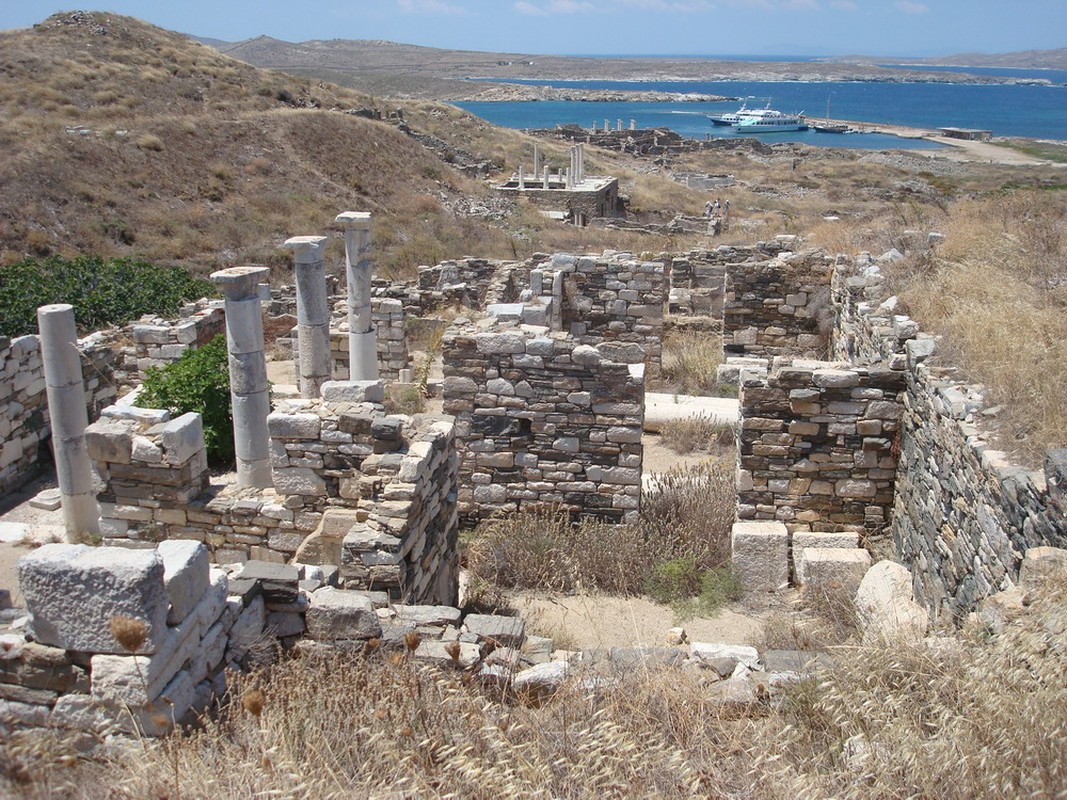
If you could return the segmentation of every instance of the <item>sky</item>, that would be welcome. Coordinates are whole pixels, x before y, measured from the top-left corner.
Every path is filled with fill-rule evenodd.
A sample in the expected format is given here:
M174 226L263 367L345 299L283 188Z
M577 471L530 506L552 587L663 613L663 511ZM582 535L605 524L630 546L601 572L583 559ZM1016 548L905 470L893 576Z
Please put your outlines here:
M232 42L263 35L294 42L316 39L378 39L443 48L517 53L591 55L826 55L931 56L971 52L994 53L1067 47L1067 0L347 0L306 0L284 3L273 0L100 0L98 6L80 6L133 16L168 29ZM0 0L0 29L27 27L71 6L51 0Z

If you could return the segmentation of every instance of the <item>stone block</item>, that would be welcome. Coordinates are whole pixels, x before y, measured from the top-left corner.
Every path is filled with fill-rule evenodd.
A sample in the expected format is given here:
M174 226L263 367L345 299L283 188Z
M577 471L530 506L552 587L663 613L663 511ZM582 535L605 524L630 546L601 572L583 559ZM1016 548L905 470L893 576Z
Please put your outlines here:
M272 438L283 439L316 439L320 436L322 420L317 414L309 413L292 413L274 412L267 416L268 429Z
M734 568L745 591L773 591L788 585L788 531L783 523L769 521L747 521L734 523L731 535L731 551Z
M311 602L306 615L308 633L312 638L323 641L339 641L367 639L380 636L382 631L377 614L370 599L364 593L343 591L327 585L311 594Z
M289 565L258 560L246 561L239 575L240 581L253 581L259 585L261 593L265 602L273 604L283 604L296 602L298 594L299 571L294 567Z
M419 626L436 626L457 625L461 616L460 609L448 606L417 605L395 604L393 608L398 622L409 623Z
M1021 565L1019 583L1026 590L1039 589L1047 584L1062 585L1067 584L1067 550L1048 546L1027 548Z
M167 618L167 625L175 625L181 622L197 605L209 586L209 554L207 548L199 542L188 540L169 540L160 543L157 548L164 565L164 582L170 603L170 608Z
M720 659L727 659L733 662L734 667L739 663L744 665L750 670L761 670L759 654L756 648L750 646L715 643L691 642L690 647L690 656L698 661L710 664ZM731 666L730 670L731 674L733 670Z
M201 415L190 412L163 423L161 433L161 441L164 463L174 465L184 464L204 449L204 439Z
M322 384L322 399L328 402L367 403L383 403L385 398L384 381L328 381Z
M885 643L898 639L910 642L918 642L925 635L929 622L928 613L913 600L912 575L903 565L885 560L877 563L867 571L859 585L855 598L855 608L865 643Z
M33 629L38 642L69 650L121 654L129 652L115 639L108 624L115 616L140 620L145 626L144 640L136 653L151 655L159 646L167 634L166 624L169 602L164 583L164 567L162 559L155 550L134 550L106 547L93 548L84 545L48 544L21 558L18 564L19 583L27 608L33 617Z
M480 660L480 649L477 644L457 641L448 642L433 640L423 640L419 645L414 654L415 659L429 662L441 667L451 666L460 669L466 669L475 665Z
M283 495L294 495L315 497L324 496L328 493L325 482L312 468L302 467L272 468L273 485L276 491Z
M501 646L520 648L525 637L525 628L523 620L518 617L498 615L470 614L464 619L464 629L484 640L494 640Z
M797 580L805 589L824 592L843 591L852 596L872 563L869 551L861 548L810 547L799 550L799 556L796 561Z

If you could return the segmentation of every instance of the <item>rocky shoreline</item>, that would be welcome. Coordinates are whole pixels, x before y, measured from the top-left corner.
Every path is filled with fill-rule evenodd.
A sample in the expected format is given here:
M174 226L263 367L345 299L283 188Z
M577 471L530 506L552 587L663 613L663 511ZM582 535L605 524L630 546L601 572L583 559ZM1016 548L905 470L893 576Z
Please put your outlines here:
M631 90L600 90L565 87L537 86L519 84L489 83L469 93L459 93L446 99L446 102L486 101L491 102L573 101L586 102L647 102L651 103L674 102L718 102L740 100L736 97L710 94Z

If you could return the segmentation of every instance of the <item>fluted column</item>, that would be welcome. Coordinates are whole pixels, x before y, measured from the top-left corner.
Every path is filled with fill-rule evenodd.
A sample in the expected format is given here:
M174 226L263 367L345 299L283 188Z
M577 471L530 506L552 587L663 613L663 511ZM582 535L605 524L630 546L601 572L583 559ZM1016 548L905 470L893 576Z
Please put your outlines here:
M225 298L225 314L238 485L263 488L272 486L269 450L269 433L266 420L270 412L269 385L267 376L259 283L270 272L267 267L239 266L212 273L211 280L221 288Z
M371 214L367 212L342 212L334 220L342 226L345 235L350 370L349 381L378 380L379 375L376 333L372 320L371 297L372 264L369 258L370 246Z
M283 245L294 252L295 262L294 266L297 295L297 318L299 366L299 385L301 396L305 398L320 398L322 384L331 379L331 362L329 342L329 313L323 257L324 236L299 236L288 239Z
M91 461L86 444L86 429L88 422L84 384L73 309L69 303L40 306L37 311L53 446L67 540L73 542L100 533L99 510L93 487Z

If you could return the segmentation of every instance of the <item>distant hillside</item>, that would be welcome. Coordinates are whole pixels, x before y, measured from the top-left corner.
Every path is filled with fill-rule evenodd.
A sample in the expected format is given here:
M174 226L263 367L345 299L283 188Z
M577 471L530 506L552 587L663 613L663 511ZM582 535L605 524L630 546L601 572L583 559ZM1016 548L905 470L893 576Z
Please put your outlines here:
M1046 69L1067 70L1067 47L1051 50L1036 50L997 54L970 53L916 60L909 59L908 64L1013 68L1028 69Z
M212 269L237 263L287 264L279 245L289 236L327 232L339 210L374 211L378 263L404 273L420 264L471 253L498 258L545 245L536 218L487 198L486 186L452 167L467 158L448 146L435 152L392 122L365 118L397 108L353 91L252 67L181 35L113 14L77 12L55 15L34 28L0 34L0 187L0 265L28 255L63 254L137 255ZM500 130L455 109L423 103L405 108L405 121L416 130L432 131L502 168L530 147L520 133ZM528 230L520 243L511 235L515 225ZM342 246L335 236L330 253L338 259Z

